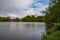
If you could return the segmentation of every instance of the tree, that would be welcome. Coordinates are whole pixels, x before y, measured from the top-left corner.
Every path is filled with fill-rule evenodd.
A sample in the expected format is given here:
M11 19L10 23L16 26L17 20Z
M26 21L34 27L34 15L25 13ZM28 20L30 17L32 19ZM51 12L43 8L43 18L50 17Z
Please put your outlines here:
M9 17L0 17L0 22L10 22L11 20L11 18Z
M52 24L52 23L56 23L60 22L60 0L50 0L49 8L46 13L45 18L47 19L45 21L48 27L46 28L51 28Z
M18 18L14 18L13 21L16 22L20 22L20 19Z

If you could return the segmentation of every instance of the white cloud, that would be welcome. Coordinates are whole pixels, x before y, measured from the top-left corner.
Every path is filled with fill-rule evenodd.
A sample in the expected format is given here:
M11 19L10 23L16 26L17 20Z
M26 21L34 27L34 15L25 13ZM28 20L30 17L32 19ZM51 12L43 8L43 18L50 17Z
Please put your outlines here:
M20 18L24 17L28 15L34 15L35 13L34 8L26 8L28 9L24 9L23 13L22 11L20 15L19 13L20 17Z
M13 17L11 18L20 17L16 14L10 13L6 16Z
M48 9L48 5L45 5L41 3L36 3L35 5L37 6L40 11L42 11L46 9L47 7Z
M45 5L41 3L37 3L38 0L0 0L0 11L1 13L0 14L4 15L4 16L10 16L10 17L19 17L21 18L27 15L34 15L34 14L42 15L40 11L45 10L45 8L47 8L48 7L48 5ZM30 8L31 4L35 3L36 6L37 6L37 8ZM34 2L34 1L36 1ZM36 3L35 2L36 2Z
M0 15L1 17L5 17L2 15Z
M27 15L31 15L35 14L34 9L35 8L29 8L29 10L28 8L26 12L25 10L25 15L27 12Z
M2 15L0 15L0 17L6 17L8 16Z
M45 5L41 3L36 3L35 6L36 4L37 8L35 8L35 13L37 13L39 15L43 15L42 11L45 11L48 7L50 5Z
M25 17L24 16L29 14L29 13L25 11L25 9L30 7L31 4L33 4L33 0L0 0L0 10L1 14L6 15L4 16L10 15L8 16L16 17L18 15L21 17ZM27 10L29 11L31 9ZM15 15L16 13L17 15ZM31 12L32 11L30 11L30 12ZM4 13L3 14L3 12L4 12ZM11 15L11 13L12 13L12 14Z
M14 0L15 4L15 6L17 6L18 8L22 7L20 8L25 8L30 6L33 2L33 0Z
M0 10L7 10L8 8L8 10L16 8L18 9L22 8L26 8L30 6L33 2L33 0L0 0Z

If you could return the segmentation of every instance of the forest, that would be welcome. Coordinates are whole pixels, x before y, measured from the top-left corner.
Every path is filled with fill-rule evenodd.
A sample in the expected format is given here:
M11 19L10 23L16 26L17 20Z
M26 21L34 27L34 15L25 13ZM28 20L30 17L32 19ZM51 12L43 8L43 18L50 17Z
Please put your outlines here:
M0 17L0 22L44 22L44 16L38 16L36 17L33 15L30 16L28 15L22 18L21 19L17 17L17 18L10 19L12 18L9 17Z

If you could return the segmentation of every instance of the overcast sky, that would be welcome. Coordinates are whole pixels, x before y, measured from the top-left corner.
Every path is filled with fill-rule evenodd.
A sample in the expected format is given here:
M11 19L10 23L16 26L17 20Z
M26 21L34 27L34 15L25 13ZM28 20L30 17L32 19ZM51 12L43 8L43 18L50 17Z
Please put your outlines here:
M9 16L14 18L15 17L20 17L21 18L27 15L33 15L36 14L41 15L43 14L39 11L45 10L46 7L47 9L49 2L49 0L0 0L0 16Z

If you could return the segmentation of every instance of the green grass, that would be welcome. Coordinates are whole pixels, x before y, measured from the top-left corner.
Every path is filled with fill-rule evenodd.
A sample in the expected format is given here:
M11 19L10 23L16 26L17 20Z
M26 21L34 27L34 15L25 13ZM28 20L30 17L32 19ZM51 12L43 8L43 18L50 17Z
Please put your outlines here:
M54 32L49 35L44 39L46 40L60 40L60 31L55 31L57 32Z
M47 34L45 38L44 36L44 40L60 40L60 23L53 23L53 24L52 28L47 30L47 33L51 33L49 35Z

